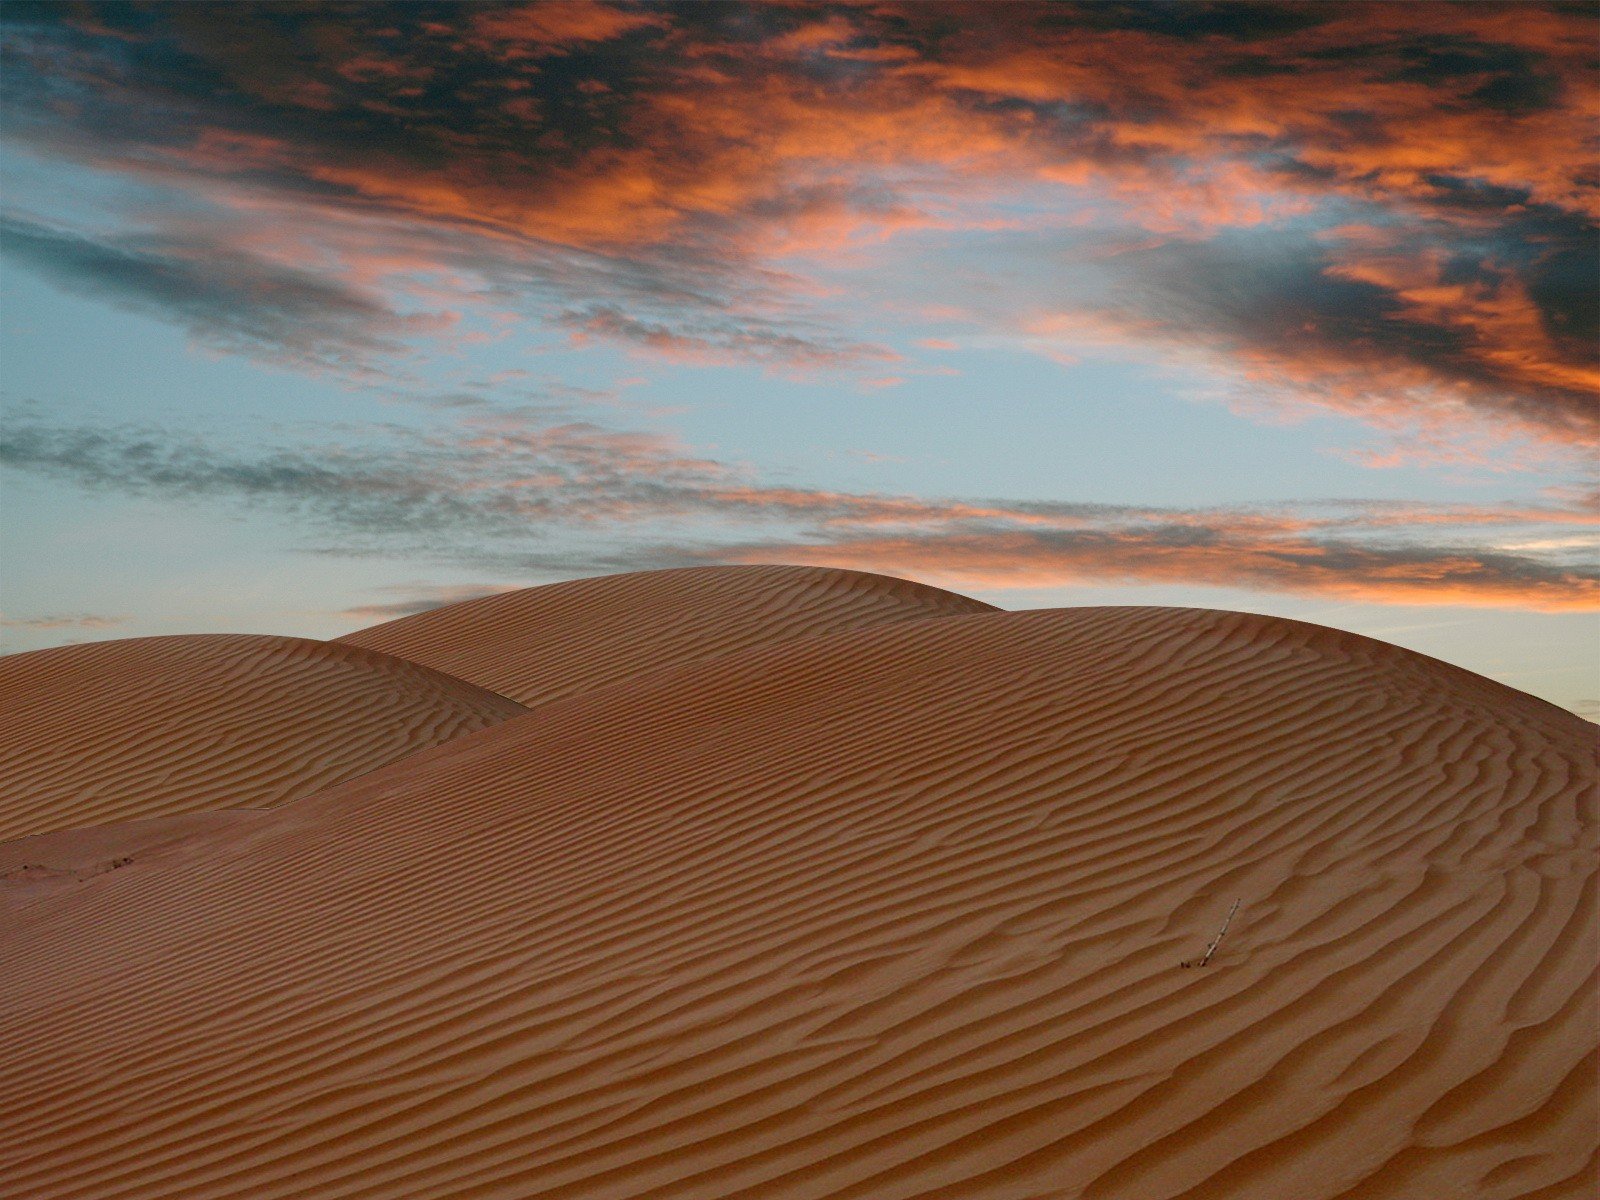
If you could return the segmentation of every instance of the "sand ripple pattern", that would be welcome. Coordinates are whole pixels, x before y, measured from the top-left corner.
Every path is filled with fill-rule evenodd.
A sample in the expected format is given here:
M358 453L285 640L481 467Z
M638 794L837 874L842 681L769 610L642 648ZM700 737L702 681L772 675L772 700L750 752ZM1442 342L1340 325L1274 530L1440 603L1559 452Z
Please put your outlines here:
M1596 1162L1595 727L1524 695L1395 647L1294 622L1201 610L1117 608L1004 613L906 623L755 650L571 697L232 827L197 832L186 856L100 874L11 910L0 993L0 1181L27 1198L239 1197L851 1200L1082 1198L1086 1200L1378 1200L1587 1198ZM1179 967L1199 954L1236 897L1240 912L1209 967Z
M675 569L589 578L491 596L406 617L345 636L340 640L419 662L531 705L654 671L779 642L910 620L998 611L977 600L905 580L861 572L789 565L765 565Z
M297 638L247 635L194 635L117 640L68 646L0 658L0 841L48 831L227 806L268 807L320 791L431 745L490 726L524 709L492 692L412 663L358 648Z

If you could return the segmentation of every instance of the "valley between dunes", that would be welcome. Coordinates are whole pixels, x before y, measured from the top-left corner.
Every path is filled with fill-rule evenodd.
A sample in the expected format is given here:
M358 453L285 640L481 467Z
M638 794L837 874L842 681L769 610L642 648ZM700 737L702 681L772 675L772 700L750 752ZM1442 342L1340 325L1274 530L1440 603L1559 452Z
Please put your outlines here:
M456 604L326 642L249 636L129 639L0 658L0 1196L26 1198L216 1197L972 1200L1401 1200L1592 1197L1599 1158L1595 727L1532 697L1397 647L1309 624L1213 610L1127 607L1006 612L944 591L857 572L778 566L690 569L575 581ZM1201 958L1236 900L1239 908L1208 965Z

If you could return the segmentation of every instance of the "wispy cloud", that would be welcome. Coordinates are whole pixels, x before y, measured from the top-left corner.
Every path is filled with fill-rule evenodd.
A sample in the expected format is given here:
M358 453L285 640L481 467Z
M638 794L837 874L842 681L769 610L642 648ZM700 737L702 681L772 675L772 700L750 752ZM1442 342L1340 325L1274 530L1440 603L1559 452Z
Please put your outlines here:
M387 621L431 610L444 605L468 601L517 589L515 585L453 584L444 585L413 582L389 585L375 590L381 594L401 597L338 610L335 615L371 623Z
M405 337L446 328L454 321L449 313L399 314L378 298L321 275L271 262L234 247L198 239L148 236L101 239L16 216L0 215L0 254L40 272L65 287L137 311L151 312L183 327L200 342L225 350L304 363L358 369L376 356L400 353Z
M750 361L781 369L845 368L875 361L893 361L899 356L885 348L830 335L821 331L809 335L790 329L782 329L753 316L716 320L696 315L685 322L680 315L676 327L661 321L640 320L611 305L599 304L558 314L554 321L568 331L577 345L593 339L615 342L658 358L705 365Z
M455 427L425 433L396 427L370 430L360 442L238 452L156 431L55 425L38 418L11 421L0 439L0 465L119 493L187 501L229 499L277 509L317 523L329 553L394 553L500 573L568 574L708 562L796 561L871 569L967 588L1056 586L1082 582L1187 583L1398 604L1466 605L1557 611L1600 607L1600 576L1573 530L1600 528L1600 512L1580 505L1428 505L1350 500L1270 506L1185 509L1062 502L1024 502L844 492L769 484L741 466L703 457L670 437L561 419L536 411L502 411L466 417ZM380 617L411 611L436 596L408 594L362 613Z
M873 570L968 588L1035 588L1087 583L1183 584L1325 597L1379 604L1455 605L1553 611L1600 610L1600 573L1466 544L1385 546L1366 536L1271 534L1233 527L1226 513L1211 513L1203 523L1099 530L1012 529L848 538L820 544L753 547L748 556L722 551L723 559L770 561L775 553L784 560Z
M129 619L126 615L106 615L82 613L56 613L27 617L17 617L0 614L0 628L5 628L46 631L51 630L74 630L95 631L115 628L127 623Z

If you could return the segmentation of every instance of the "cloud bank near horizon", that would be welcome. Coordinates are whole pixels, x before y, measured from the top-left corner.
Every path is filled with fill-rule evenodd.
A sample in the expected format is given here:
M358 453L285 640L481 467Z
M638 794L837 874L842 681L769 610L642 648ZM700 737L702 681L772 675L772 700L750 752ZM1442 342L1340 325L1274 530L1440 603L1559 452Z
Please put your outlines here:
M700 456L664 435L614 429L544 411L470 414L451 430L368 429L356 443L229 449L164 430L56 424L35 415L9 421L0 439L0 466L65 480L87 489L187 503L225 501L288 514L337 539L340 553L388 554L516 575L561 575L723 563L796 561L898 574L959 589L1043 588L1077 584L1191 584L1380 603L1576 611L1599 608L1600 503L1577 494L1539 505L1463 505L1341 500L1272 506L1179 509L1065 502L1017 502L841 492L766 483L747 467ZM401 600L388 613L413 611Z

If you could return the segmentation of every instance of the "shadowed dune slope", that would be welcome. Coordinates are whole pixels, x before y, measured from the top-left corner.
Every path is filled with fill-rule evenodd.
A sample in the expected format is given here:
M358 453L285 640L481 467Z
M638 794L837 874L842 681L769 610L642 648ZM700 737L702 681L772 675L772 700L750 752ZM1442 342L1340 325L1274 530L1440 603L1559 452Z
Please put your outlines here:
M524 710L499 695L416 664L367 650L297 638L247 635L196 635L118 640L61 647L0 658L0 840L52 830L225 806L270 806L313 793L445 740L497 723Z
M1584 1198L1595 1160L1595 729L1567 713L1438 662L1358 637L1293 622L1200 610L1121 608L1004 613L906 623L747 652L572 697L285 807L163 841L144 828L127 845L164 845L163 854L28 895L5 914L8 964L0 983L0 1176L27 1197L642 1198L657 1200L1023 1200ZM119 852L106 830L91 847L55 839L60 871ZM1201 954L1235 898L1243 902L1210 966L1180 967Z
M530 705L641 674L768 644L910 620L998 611L983 602L906 580L849 570L785 565L758 565L676 569L597 577L520 590L442 607L346 635L340 640L420 662Z

